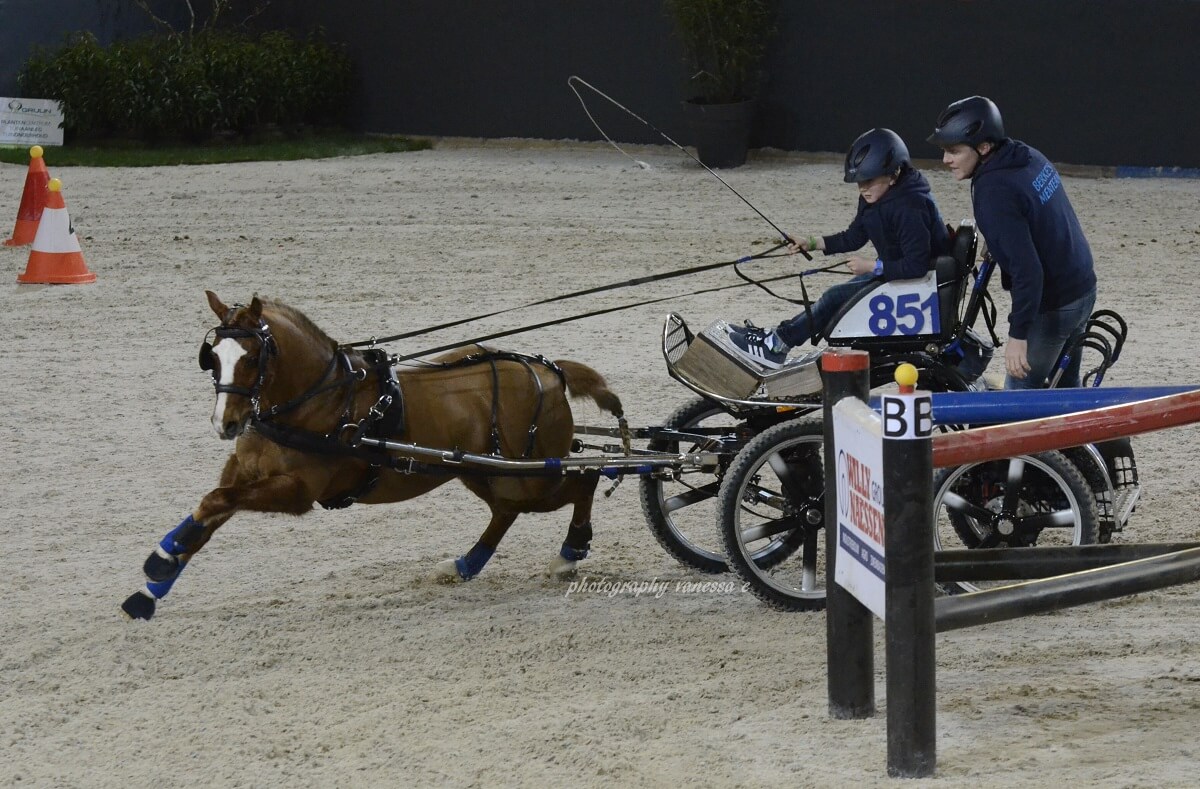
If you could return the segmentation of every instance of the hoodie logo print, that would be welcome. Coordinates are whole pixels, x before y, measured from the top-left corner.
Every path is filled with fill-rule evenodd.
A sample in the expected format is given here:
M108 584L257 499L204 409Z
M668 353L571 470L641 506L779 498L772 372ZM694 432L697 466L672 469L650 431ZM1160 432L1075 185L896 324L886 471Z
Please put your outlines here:
M1043 205L1051 198L1061 185L1061 181L1059 175L1051 164L1047 163L1038 176L1032 183L1034 190L1038 195L1040 201Z

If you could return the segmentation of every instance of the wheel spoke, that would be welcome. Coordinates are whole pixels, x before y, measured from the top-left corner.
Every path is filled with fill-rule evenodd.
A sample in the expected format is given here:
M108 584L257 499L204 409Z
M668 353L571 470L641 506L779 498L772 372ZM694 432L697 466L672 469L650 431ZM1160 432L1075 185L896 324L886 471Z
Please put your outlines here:
M1017 511L1017 506L1020 500L1020 495L1023 484L1025 461L1020 458L1011 458L1009 461L1007 477L1001 512L1007 515L1011 515Z
M962 496L952 491L948 491L943 497L943 503L948 509L980 523L988 523L994 514L985 508L971 502Z
M824 538L817 529L811 529L805 535L802 551L802 563L801 586L802 591L809 592L820 589L822 585L817 566L819 551L819 540Z
M1015 522L1018 528L1024 530L1041 530L1047 528L1075 528L1077 521L1077 517L1071 509L1036 514L1017 519Z
M794 502L801 502L808 498L812 495L810 491L806 491L798 478L796 467L786 461L780 453L772 453L768 459L769 465L781 482L790 499Z
M663 500L663 510L667 513L671 513L692 505L704 500L713 498L718 494L720 482L713 482L706 485L686 491Z
M771 519L752 527L744 529L740 532L740 540L743 545L748 545L759 540L768 539L778 534L799 528L803 528L803 522L797 517L786 517L778 519Z

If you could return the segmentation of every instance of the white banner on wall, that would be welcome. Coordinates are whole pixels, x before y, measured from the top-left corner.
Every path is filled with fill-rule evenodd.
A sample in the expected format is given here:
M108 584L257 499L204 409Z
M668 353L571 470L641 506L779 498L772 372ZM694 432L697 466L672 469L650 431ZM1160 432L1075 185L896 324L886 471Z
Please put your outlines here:
M0 144L23 145L46 145L61 146L63 142L63 132L62 125L64 117L60 102L54 100L40 99L0 97Z

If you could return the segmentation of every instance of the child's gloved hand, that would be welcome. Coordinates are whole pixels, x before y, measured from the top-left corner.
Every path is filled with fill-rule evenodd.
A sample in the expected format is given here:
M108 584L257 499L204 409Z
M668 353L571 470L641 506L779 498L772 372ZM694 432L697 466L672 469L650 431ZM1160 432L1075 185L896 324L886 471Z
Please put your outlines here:
M789 244L787 249L789 254L795 254L802 251L808 252L819 251L823 249L823 238L810 235L808 236L793 236L793 242Z

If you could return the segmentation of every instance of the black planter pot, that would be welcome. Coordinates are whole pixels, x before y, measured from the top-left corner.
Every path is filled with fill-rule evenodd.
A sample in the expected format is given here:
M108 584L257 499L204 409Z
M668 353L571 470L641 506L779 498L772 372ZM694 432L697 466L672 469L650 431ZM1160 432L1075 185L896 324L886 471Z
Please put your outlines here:
M697 150L697 159L710 168L731 168L745 164L756 101L752 100L728 104L708 104L691 101L684 102L684 112L692 131L693 140Z

